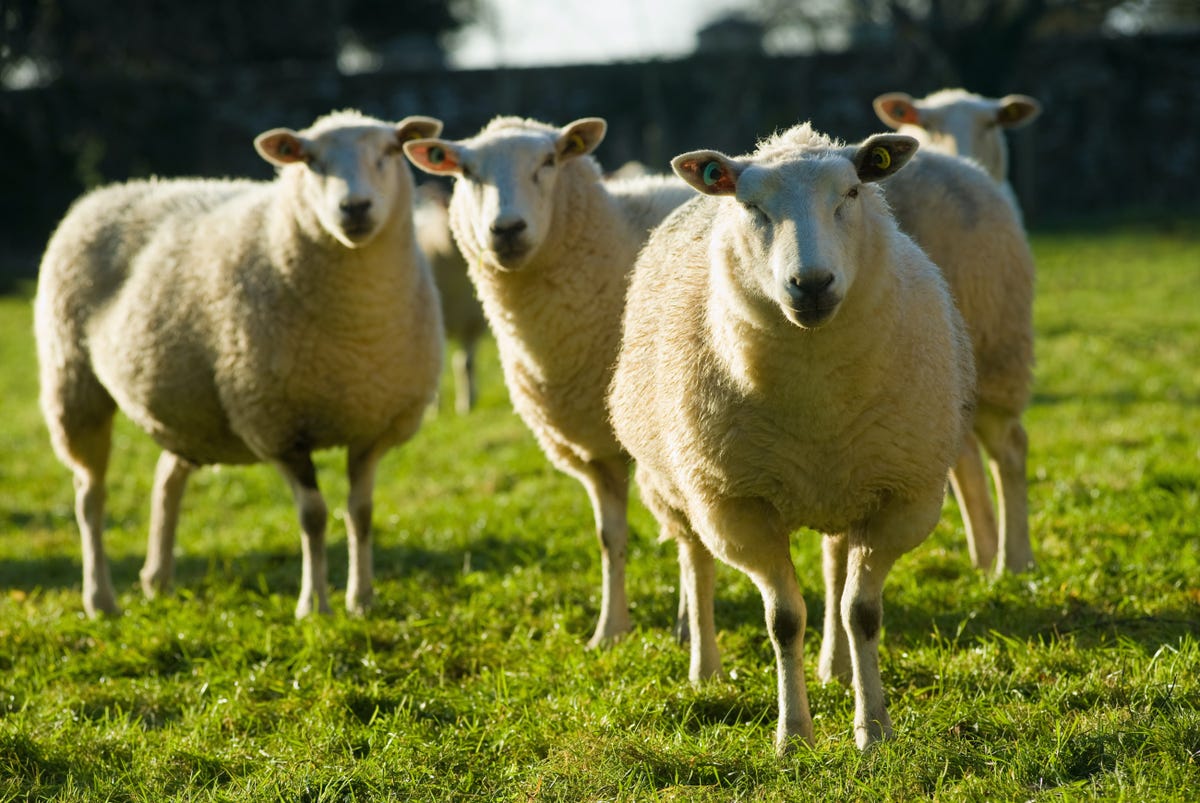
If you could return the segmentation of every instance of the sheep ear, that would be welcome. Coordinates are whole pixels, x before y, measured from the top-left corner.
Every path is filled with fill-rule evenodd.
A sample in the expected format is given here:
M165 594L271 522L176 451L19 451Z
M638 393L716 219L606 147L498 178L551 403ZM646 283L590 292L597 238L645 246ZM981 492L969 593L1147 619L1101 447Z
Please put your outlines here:
M424 138L422 139L411 139L403 143L403 149L410 162L419 169L435 175L461 175L461 161L459 149L447 140Z
M734 195L736 191L737 180L744 168L739 162L718 152L705 150L685 153L675 157L671 163L674 172L692 187L702 194L718 196Z
M303 138L290 129L279 128L270 130L259 135L255 138L254 143L257 152L267 161L278 166L282 166L296 162L307 161L309 157Z
M575 121L562 128L556 141L556 153L560 162L590 153L597 147L604 138L607 128L607 122L601 118L584 118Z
M894 129L906 124L920 126L921 124L920 114L910 95L903 93L895 92L880 95L874 99L873 105L877 115L883 123Z
M852 158L859 179L863 182L879 181L893 174L906 164L918 149L918 142L914 137L898 134L879 134L869 138L858 147Z
M1024 95L1008 95L998 101L998 108L996 114L996 123L1005 128L1018 128L1031 122L1042 113L1040 103L1034 98Z
M432 138L439 136L443 127L443 122L435 118L422 116L409 116L397 123L395 129L397 142L401 145L406 142L412 140Z

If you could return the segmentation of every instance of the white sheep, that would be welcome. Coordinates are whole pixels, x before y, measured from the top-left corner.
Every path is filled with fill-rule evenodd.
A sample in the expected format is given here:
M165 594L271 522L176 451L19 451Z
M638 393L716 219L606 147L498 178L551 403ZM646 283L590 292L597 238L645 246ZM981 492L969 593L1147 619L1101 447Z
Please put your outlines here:
M1019 210L1008 176L1008 152L1003 130L1023 127L1038 117L1042 108L1036 99L1025 95L1010 95L997 99L989 98L957 88L941 90L917 101L901 91L883 94L874 99L873 106L879 118L890 127L918 139L924 147L972 159L978 162L1004 190L1006 197Z
M940 514L947 471L959 449L973 402L973 364L964 326L940 271L896 225L875 182L900 169L918 145L914 139L894 134L874 136L859 146L841 147L804 124L762 143L753 155L734 159L710 150L680 154L671 164L702 195L663 222L639 256L629 291L623 339L610 395L611 415L619 440L636 460L638 486L664 530L680 539L692 636L692 680L717 672L715 644L711 644L712 554L748 574L761 591L779 675L778 751L788 751L796 738L813 741L802 662L805 610L789 549L789 534L804 525L827 534L823 542L827 616L820 661L824 678L852 676L856 702L855 735L860 748L891 733L877 661L884 579L896 559L928 537Z
M580 119L560 128L516 117L498 117L473 138L457 141L431 139L406 143L405 151L416 166L431 173L456 176L450 207L451 224L497 344L506 384L515 408L553 465L583 483L591 501L602 558L601 614L588 646L594 647L619 637L631 628L625 586L629 461L609 426L604 400L617 350L629 271L651 228L694 193L674 176L603 181L598 163L589 155L606 135L606 121L598 118Z
M487 321L468 275L466 262L454 241L450 229L448 208L449 190L439 183L427 182L418 187L418 198L414 210L414 220L418 245L429 260L439 292L443 322L447 336L458 345L451 356L455 390L455 408L460 415L473 409L478 397L475 360L478 343L487 331Z
M1033 257L1020 219L995 182L972 162L932 151L923 151L882 187L900 228L914 239L942 270L969 331L976 365L978 402L972 425L950 477L963 517L971 558L978 568L994 567L995 574L1028 570L1035 564L1029 534L1026 469L1028 440L1020 418L1031 397L1034 340L1032 314L1035 274ZM989 456L1000 514L998 524L988 488L988 474L979 451L981 442Z
M192 179L136 181L95 190L75 203L53 235L41 263L35 318L43 411L56 452L75 474L77 518L83 545L83 603L89 615L120 612L101 540L113 415L118 407L163 448L154 479L148 554L140 577L147 596L170 587L174 539L185 481L196 466L272 462L290 483L302 527L303 571L296 615L329 611L324 541L327 515L310 452L327 447L348 446L348 610L361 612L372 600L371 532L372 494L376 465L387 450L413 436L436 390L443 349L436 288L412 234L412 174L399 154L402 141L439 133L440 121L414 116L393 125L348 111L325 116L301 132L276 128L255 138L257 152L281 169L273 182Z

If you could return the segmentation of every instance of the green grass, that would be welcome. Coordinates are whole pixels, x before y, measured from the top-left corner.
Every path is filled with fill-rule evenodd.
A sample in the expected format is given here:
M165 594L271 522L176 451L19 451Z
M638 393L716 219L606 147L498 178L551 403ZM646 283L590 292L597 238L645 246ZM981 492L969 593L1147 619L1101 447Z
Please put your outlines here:
M1040 567L1030 575L990 582L971 568L952 501L931 539L897 566L888 583L881 662L897 738L864 755L852 747L852 698L844 688L810 683L817 745L781 762L773 757L775 671L756 590L738 574L721 567L717 616L728 679L695 689L686 682L687 657L670 636L676 600L674 547L657 543L652 518L635 503L628 578L637 631L610 651L584 651L598 608L599 568L585 495L574 482L552 471L508 406L492 349L483 353L483 406L467 419L443 412L382 465L376 496L378 607L367 617L291 618L300 566L296 516L281 478L263 467L206 470L193 477L182 515L175 596L147 603L138 590L155 448L121 418L110 477L107 544L125 616L92 622L81 614L79 554L69 473L53 459L38 412L28 298L0 300L0 800L369 800L957 800L1192 799L1200 785L1200 228L1190 224L1064 230L1033 237L1039 265L1037 394L1028 415L1032 526ZM321 455L321 480L331 508L331 574L337 589L345 584L343 455ZM817 539L797 537L794 552L811 619L805 640L811 664L818 648L823 604Z

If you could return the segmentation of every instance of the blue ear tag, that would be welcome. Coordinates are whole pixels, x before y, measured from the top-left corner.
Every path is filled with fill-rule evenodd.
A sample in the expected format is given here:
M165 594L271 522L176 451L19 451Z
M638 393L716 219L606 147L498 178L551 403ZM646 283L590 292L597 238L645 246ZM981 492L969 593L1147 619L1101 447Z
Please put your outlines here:
M705 165L702 174L702 179L705 185L710 187L716 184L722 176L722 172L720 164L715 161L711 161Z
M445 161L446 157L444 149L439 146L430 146L427 152L427 157L430 163L434 165L440 165Z

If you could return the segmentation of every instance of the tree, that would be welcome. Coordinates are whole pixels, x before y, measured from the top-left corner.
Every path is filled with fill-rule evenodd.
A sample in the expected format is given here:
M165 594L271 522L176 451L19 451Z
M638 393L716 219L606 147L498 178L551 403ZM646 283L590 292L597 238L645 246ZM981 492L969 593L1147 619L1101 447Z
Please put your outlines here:
M934 83L941 85L960 85L987 95L1005 92L1004 85L1025 45L1034 37L1050 31L1094 32L1101 29L1110 11L1119 6L1167 6L1179 0L977 0L817 0L803 4L780 0L758 0L758 6L770 30L807 31L807 39L815 43L842 41L864 44L885 39L898 49L906 49L924 61Z
M129 78L143 78L217 69L230 65L285 61L327 62L332 68L347 37L371 48L403 34L419 33L433 38L462 26L475 6L475 0L290 0L285 4L231 0L126 0L118 5L86 0L5 0L0 15L0 77L11 77L14 70L35 71L43 84L59 78L111 74Z

